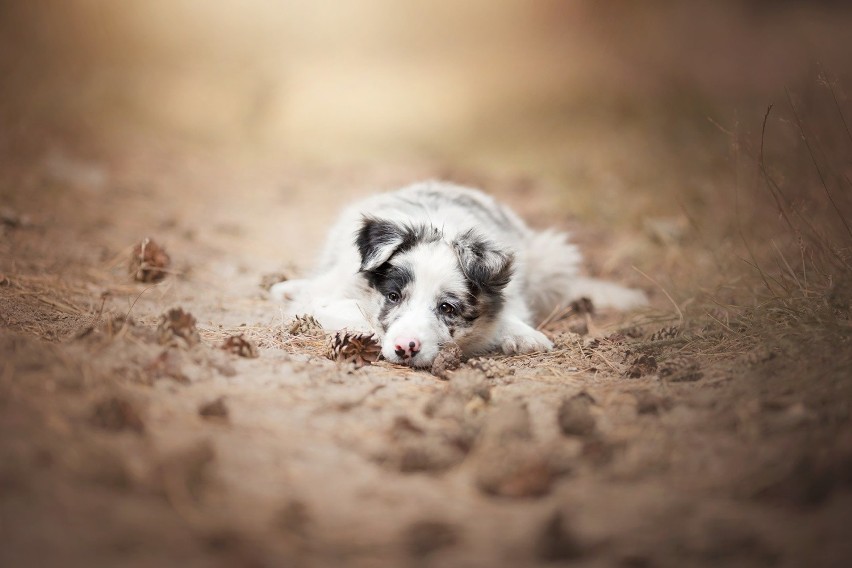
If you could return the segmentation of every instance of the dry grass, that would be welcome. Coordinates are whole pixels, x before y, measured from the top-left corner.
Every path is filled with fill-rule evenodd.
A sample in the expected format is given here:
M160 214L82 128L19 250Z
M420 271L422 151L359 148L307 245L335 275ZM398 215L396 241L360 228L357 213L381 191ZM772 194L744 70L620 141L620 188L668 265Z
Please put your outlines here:
M836 356L849 358L849 347L844 340L852 328L849 306L852 295L852 234L848 225L852 215L852 181L847 167L852 156L852 141L836 91L836 83L822 76L821 82L810 88L808 113L803 110L788 90L784 108L769 106L757 132L730 132L736 185L733 203L722 198L703 215L735 221L738 242L714 275L702 274L704 292L696 293L688 278L674 284L678 300L654 281L675 311L659 310L637 318L636 324L646 327L679 321L684 330L683 337L651 347L721 359L734 359L758 349L785 349L801 343L844 347ZM695 247L683 248L677 262L689 267L696 255L717 256L714 250L697 251ZM719 240L708 240L707 247L717 247ZM783 151L769 151L779 146Z

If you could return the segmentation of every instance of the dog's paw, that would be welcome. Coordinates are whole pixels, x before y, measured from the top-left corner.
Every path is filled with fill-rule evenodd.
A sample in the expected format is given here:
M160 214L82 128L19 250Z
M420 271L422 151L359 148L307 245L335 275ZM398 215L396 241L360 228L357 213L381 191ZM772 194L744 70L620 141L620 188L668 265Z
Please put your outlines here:
M502 339L501 346L502 352L508 355L534 352L539 351L549 351L553 348L553 344L543 333L528 326L523 326L527 329L517 329Z
M301 295L306 286L306 280L287 280L289 281L280 282L271 286L269 290L271 299L278 302L287 302L295 300Z

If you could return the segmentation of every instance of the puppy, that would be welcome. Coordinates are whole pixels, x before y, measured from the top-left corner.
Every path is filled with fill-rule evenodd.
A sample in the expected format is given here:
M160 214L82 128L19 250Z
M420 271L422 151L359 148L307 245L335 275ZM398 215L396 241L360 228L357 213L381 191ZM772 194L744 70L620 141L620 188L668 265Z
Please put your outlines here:
M368 198L346 209L332 228L314 274L309 279L285 281L270 289L272 299L287 302L290 315L310 313L327 329L373 330L380 339L385 360L415 367L429 367L443 345L454 341L468 357L498 349L507 354L551 350L552 342L534 327L556 308L582 296L590 297L595 306L627 309L644 304L644 294L610 283L578 276L581 254L562 232L531 230L514 212L478 190L432 180Z

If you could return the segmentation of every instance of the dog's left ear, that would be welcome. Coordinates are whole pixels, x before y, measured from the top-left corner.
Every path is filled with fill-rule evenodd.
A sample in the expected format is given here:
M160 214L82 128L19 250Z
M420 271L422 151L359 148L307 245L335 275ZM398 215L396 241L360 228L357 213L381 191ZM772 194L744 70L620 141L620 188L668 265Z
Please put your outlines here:
M500 249L497 245L481 236L473 229L460 235L454 240L453 245L458 256L461 268L467 278L482 291L493 293L497 293L502 291L510 281L513 274L513 268L514 258L512 253Z
M406 228L391 221L368 216L364 216L361 227L356 235L356 242L361 258L361 271L368 271L373 270L386 262L403 243L407 234Z

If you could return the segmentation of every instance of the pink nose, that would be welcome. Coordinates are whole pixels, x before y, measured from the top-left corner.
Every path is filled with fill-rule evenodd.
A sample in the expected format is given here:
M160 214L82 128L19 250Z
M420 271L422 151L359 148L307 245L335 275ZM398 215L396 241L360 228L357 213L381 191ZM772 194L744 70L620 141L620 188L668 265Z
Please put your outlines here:
M414 338L400 337L395 339L394 346L396 355L403 359L407 359L413 357L420 351L421 345L419 340Z

